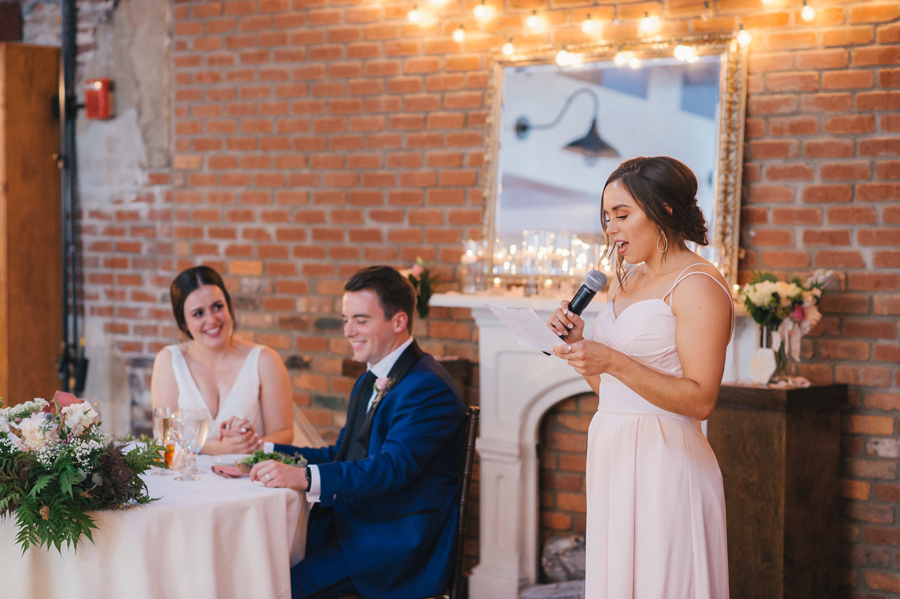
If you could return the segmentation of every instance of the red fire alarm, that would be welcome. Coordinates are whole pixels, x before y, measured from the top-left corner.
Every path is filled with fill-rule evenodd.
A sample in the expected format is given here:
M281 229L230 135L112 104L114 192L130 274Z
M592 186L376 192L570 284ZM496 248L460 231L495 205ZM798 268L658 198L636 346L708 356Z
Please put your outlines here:
M111 99L112 81L107 78L87 79L84 95L85 117L92 119L110 119L112 112Z

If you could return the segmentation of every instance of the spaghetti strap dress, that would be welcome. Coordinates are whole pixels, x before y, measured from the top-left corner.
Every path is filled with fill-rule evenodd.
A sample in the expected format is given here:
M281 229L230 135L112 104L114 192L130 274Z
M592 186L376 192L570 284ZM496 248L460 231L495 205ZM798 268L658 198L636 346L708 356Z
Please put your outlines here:
M654 406L610 374L602 374L599 390L599 405L589 427L587 451L586 599L726 599L729 595L724 493L721 471L698 421ZM664 298L638 301L616 314L613 297L595 321L591 338L626 354L651 369L679 378L683 374L675 344L676 320L667 299L685 277L703 275L713 278L731 299L727 289L707 271L689 269L703 265L693 264L682 272Z
M210 437L214 436L220 424L235 416L249 421L260 438L265 435L260 402L259 357L264 346L258 345L252 348L245 360L234 384L228 394L219 403L219 408L215 418L210 417L209 424ZM179 408L200 408L209 409L196 383L191 374L184 356L178 344L165 347L172 353L172 364L178 390L178 397L177 401Z

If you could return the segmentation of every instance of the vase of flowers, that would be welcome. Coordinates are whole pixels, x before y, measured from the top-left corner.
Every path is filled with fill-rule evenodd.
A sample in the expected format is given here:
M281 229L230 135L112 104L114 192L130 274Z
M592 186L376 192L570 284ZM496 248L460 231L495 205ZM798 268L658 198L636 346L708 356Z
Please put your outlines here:
M834 273L819 269L803 283L796 277L790 282L779 281L772 273L756 273L752 281L741 288L740 293L748 313L760 327L759 349L754 356L754 362L750 367L756 382L776 382L790 379L789 367L790 361L799 362L801 338L822 318L817 306L826 287L832 279Z
M77 402L61 408L55 400L51 405L42 398L0 410L0 519L14 515L18 529L16 541L25 552L31 545L61 548L62 542L75 547L83 536L92 541L91 530L97 528L88 512L151 502L146 486L139 475L159 462L162 448L151 443L123 454L123 444L111 439L99 429L99 416L88 402Z
M407 277L415 290L417 295L416 309L420 317L424 318L428 316L429 308L429 299L433 292L433 288L438 278L437 276L431 276L429 268L424 262L421 257L417 257L416 262L411 268L400 272Z

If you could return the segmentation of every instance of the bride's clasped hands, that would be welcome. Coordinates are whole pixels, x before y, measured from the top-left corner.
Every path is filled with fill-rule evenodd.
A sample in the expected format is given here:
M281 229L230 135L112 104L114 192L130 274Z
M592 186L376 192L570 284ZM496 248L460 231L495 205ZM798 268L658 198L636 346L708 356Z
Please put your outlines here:
M217 432L215 440L222 444L227 453L233 453L237 454L250 453L262 447L262 442L249 420L237 417L233 417L221 423Z

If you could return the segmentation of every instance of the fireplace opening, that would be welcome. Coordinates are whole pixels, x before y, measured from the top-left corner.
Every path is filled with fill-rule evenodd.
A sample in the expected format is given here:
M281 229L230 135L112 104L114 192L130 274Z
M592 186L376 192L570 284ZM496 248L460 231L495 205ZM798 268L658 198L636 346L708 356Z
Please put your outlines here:
M598 406L598 395L589 392L573 395L553 405L543 416L539 430L537 451L539 484L538 563L539 583L556 582L548 578L540 562L544 549L550 539L561 537L584 537L586 528L585 474L588 426Z

